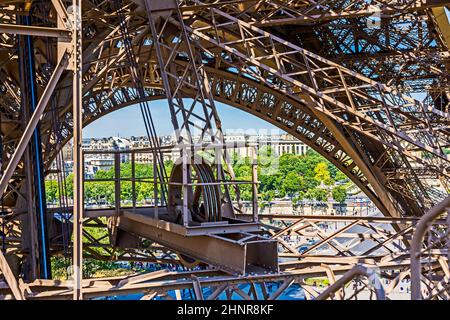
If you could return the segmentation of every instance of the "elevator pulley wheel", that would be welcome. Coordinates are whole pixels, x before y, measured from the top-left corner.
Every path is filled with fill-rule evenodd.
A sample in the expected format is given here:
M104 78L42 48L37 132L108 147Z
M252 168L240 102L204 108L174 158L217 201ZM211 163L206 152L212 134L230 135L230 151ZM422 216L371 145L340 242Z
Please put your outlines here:
M216 180L211 166L203 159L199 157L195 157L187 167L188 186L186 186L187 190L187 201L189 213L192 220L199 223L206 222L214 222L221 221L222 216L221 199L221 190ZM183 212L183 165L181 161L177 161L173 168L170 178L170 184L168 190L168 202L169 214L175 216L178 224L182 222Z

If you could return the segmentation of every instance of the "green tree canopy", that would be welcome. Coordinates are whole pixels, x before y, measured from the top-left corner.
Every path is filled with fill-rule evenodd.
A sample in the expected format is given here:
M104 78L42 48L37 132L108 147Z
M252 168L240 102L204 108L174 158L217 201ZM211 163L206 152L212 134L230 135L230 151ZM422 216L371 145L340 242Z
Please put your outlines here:
M327 201L328 194L327 190L326 190L322 188L315 188L307 191L305 197L310 200L315 200L320 202L324 202Z
M343 186L337 186L332 189L332 196L335 201L340 203L344 203L347 198L347 189Z
M59 197L58 182L54 180L46 180L45 183L46 201L48 202L52 202L56 201Z
M303 178L300 174L293 172L289 172L284 178L282 181L282 186L281 186L284 192L291 198L299 192L303 190L305 186L305 183Z

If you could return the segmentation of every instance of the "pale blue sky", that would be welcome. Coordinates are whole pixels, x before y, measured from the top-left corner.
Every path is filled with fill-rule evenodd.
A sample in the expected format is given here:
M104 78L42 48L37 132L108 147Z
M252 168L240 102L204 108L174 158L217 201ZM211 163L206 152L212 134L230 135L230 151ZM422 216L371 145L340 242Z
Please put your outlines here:
M135 136L142 136L146 135L144 124L140 110L139 105L133 105L111 113L101 118L84 128L83 133L84 138L93 138L116 136L126 137ZM246 133L252 134L253 132L258 133L267 131L267 134L274 133L274 134L283 132L274 126L250 114L224 104L215 102L226 133L230 130L242 130ZM173 129L169 114L167 102L162 100L150 102L152 115L158 135L167 135L172 133ZM273 133L271 130L277 130Z

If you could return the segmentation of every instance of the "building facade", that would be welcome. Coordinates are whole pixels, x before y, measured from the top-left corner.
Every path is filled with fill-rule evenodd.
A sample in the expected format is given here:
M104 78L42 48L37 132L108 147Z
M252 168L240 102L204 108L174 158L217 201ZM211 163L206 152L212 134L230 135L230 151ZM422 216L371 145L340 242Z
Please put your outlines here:
M96 138L89 138L83 139L82 146L83 151L98 152L94 154L84 153L85 167L85 177L88 179L93 176L100 170L110 170L114 165L114 155L109 153L100 153L103 151L127 151L147 149L151 148L151 144L147 136L133 136L129 138L118 137ZM310 148L306 145L289 134L269 135L228 134L224 137L227 144L235 144L235 147L231 149L240 157L247 157L252 158L255 152L259 152L263 148L270 147L276 155L280 156L286 154L304 155ZM175 137L171 135L158 137L160 146L166 147L163 153L164 161L176 161L180 156L180 151L176 148L171 149L170 146L176 146L176 141ZM66 176L73 171L73 145L71 140L63 147L62 151L65 164L64 170ZM135 163L150 164L153 162L153 153L148 150L144 152L135 152ZM131 152L122 152L119 160L123 163L131 161ZM56 180L56 165L55 162L52 166L48 179Z

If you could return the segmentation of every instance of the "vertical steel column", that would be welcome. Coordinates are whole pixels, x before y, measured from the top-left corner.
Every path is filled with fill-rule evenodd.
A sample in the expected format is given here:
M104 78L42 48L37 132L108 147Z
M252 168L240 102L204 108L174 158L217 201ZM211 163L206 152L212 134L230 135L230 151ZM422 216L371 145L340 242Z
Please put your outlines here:
M136 184L135 165L135 151L132 151L131 154L131 171L132 177L131 175L132 193L132 206L134 210L136 207Z
M38 272L40 278L51 279L51 269L48 245L46 205L42 152L39 123L37 123L33 133L28 150L32 156L27 158L30 160L27 164L27 169L32 175L28 176L28 179L33 179L35 208L34 214L37 216L31 221L36 221L36 230L39 241L37 242L39 267ZM30 36L26 34L20 41L19 51L21 72L21 93L22 107L26 115L34 113L37 106L37 89L35 73L34 47L33 42ZM31 16L29 15L22 18L24 25L31 26Z
M121 200L121 187L120 182L121 184L120 176L120 172L121 154L117 152L117 153L114 154L114 185L115 195L114 200L115 206L116 216L119 216L120 212Z
M74 281L73 300L79 300L83 299L82 290L82 254L83 250L82 243L82 231L84 203L83 196L83 166L84 168L82 153L82 33L81 0L73 0L73 5L68 9L72 11L72 27L73 31L72 38L73 53L72 57L73 77L73 147L74 169L74 188L73 223L73 265L74 271L73 275Z
M158 197L158 189L157 176L158 178L157 171L158 170L157 165L156 152L154 152L152 153L153 165L153 170L154 190L154 218L159 218L158 208L159 204ZM161 181L161 183L164 183L164 181Z
M258 190L257 185L258 179L258 175L257 171L258 169L257 162L258 164L257 153L257 147L253 147L252 162L252 203L253 222L257 222L258 220Z
M189 195L188 184L190 179L189 178L190 172L189 159L187 155L187 148L184 144L183 146L182 153L182 178L183 184L182 188L183 192L183 225L186 227L190 226L189 225Z
M26 271L24 271L24 279L27 280L39 278L39 267L38 263L39 259L39 246L37 233L38 229L37 224L37 217L35 207L33 181L34 175L32 169L32 151L30 147L27 147L23 155L23 161L25 170L26 182L27 207L28 213L22 230L23 234L28 236L22 238L22 247L29 249L29 255L25 256L24 259L23 266ZM21 113L23 129L24 127L25 129L30 117L30 108L25 107L30 105L29 98L29 94L25 94L30 90L27 90L28 82L25 73L27 69L25 58L27 55L26 36L19 36L18 39L19 75L21 89L20 91L21 95ZM22 23L23 18L19 15L17 15L17 19L18 23Z
M40 99L35 109L13 154L3 175L0 180L0 196L2 196L6 190L9 182L20 161L36 127L52 94L63 71L67 68L68 58L66 51L64 53L60 60L40 98Z

